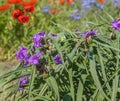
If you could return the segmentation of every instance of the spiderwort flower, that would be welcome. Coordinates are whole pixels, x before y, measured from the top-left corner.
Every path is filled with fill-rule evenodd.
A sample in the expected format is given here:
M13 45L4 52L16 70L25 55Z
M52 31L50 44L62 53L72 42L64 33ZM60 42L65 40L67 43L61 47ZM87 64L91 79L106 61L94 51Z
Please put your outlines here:
M114 5L115 7L120 6L120 0L114 0Z
M75 20L80 20L81 16L80 18L80 14L70 14L69 17L70 19Z
M82 6L84 10L85 8L85 12L87 10L90 10L91 9L90 0L82 0Z
M62 64L61 57L60 59L60 54L58 54L54 56L54 60L56 64Z
M37 48L41 46L42 46L42 42L44 38L45 34L45 32L40 32L38 33L33 35L33 39L34 47Z
M50 34L53 38L57 38L57 35L55 34Z
M78 35L85 37L86 38L88 38L89 36L93 36L96 35L98 31L96 30L92 30L90 31L86 31L81 34Z
M74 14L69 14L69 18L73 20L74 20Z
M48 6L44 6L42 10L44 13L48 14L50 9Z
M80 18L80 14L75 14L74 16L74 20L80 20L81 16Z
M28 59L29 59L30 56L26 56L24 60L24 67L27 67L29 63Z
M73 11L69 16L70 19L75 20L80 20L81 16L80 18L79 10L77 9L73 10Z
M82 14L86 12L87 11L91 10L92 8L92 7L96 6L98 9L102 9L104 7L103 2L104 4L105 0L98 0L98 3L97 0L82 0L82 7L83 9L81 11Z
M27 50L28 52L27 48L26 48L21 45L20 48L20 50L16 51L16 58L21 60L20 61L20 63L21 61L22 63L25 58L26 56L27 58Z
M104 5L102 4L97 4L99 3L96 4L97 8L103 9L104 7Z
M44 53L41 52L39 52L29 57L28 62L33 65L35 65L39 64L39 59L42 55Z
M24 90L21 86L22 86L26 85L28 82L27 77L25 76L21 78L20 79L20 85L19 83L20 88L19 86L18 91L23 90Z
M117 30L120 31L120 18L116 20L111 23L112 27Z

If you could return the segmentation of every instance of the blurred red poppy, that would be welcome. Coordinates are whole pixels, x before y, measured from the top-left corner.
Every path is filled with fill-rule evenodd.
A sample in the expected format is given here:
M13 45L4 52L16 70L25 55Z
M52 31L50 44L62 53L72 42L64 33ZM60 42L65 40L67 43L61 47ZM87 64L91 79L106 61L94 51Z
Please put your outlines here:
M18 4L23 0L8 0L6 1L10 4Z
M60 2L59 0L60 4L64 4L65 2L65 0L60 0Z
M51 9L50 12L52 14L54 14L58 11L55 9Z
M37 4L37 0L32 0L28 2L24 1L21 2L21 5L26 6L35 6Z
M34 7L32 6L25 6L24 9L26 12L34 12Z
M17 19L18 17L22 15L22 11L20 9L16 9L12 11L12 14L13 18Z
M18 21L21 23L27 23L29 20L29 16L25 15L22 15L18 17Z
M4 11L3 12L9 9L10 7L10 5L6 3L7 4L5 4L1 6L0 7L0 11Z
M103 3L106 1L104 0L98 0L98 2Z
M68 5L69 4L72 4L73 0L67 0Z

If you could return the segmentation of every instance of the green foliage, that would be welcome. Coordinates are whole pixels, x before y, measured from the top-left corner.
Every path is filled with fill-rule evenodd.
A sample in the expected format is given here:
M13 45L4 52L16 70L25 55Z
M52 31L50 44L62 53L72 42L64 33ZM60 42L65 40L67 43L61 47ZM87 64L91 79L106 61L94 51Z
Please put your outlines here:
M0 25L2 26L0 29L0 35L1 39L0 41L1 47L7 47L6 49L7 51L11 47L10 51L22 43L27 45L29 50L32 46L31 41L31 36L39 31L44 30L50 33L57 33L58 37L57 39L51 38L46 38L45 43L46 46L50 46L49 39L54 47L55 53L59 53L63 64L56 65L53 60L53 56L54 54L50 52L46 52L44 58L46 61L44 66L40 65L39 69L35 66L30 66L24 69L23 63L18 64L18 66L12 71L1 76L0 77L0 85L1 101L119 101L120 97L120 77L119 79L120 73L120 55L119 57L120 51L120 36L118 32L113 30L110 26L110 24L113 19L118 17L117 14L119 10L113 7L111 16L108 11L112 9L109 7L105 8L105 10L100 12L95 13L89 12L83 16L82 20L76 22L67 19L67 13L71 11L71 7L66 10L64 6L63 9L65 13L60 15L59 14L55 16L51 15L45 15L42 13L37 13L37 12L41 12L41 5L43 5L45 1L39 1L39 3L36 7L36 11L37 14L34 15L34 19L30 23L23 25L15 21L10 17L5 17L5 14L1 13L0 18ZM86 39L80 36L77 36L77 33L73 32L73 29L78 29L82 32L86 30L98 29L98 35L93 36L86 40ZM19 86L20 78L24 76L28 76L29 75L28 82L29 83L23 86L24 90L22 91L18 91ZM10 28L8 23L12 23L12 27ZM110 35L110 33L114 34L116 37ZM92 16L86 16L90 13Z
M69 31L64 29L65 30L58 34L58 40L54 39L51 39L55 48L61 55L61 57L63 64L57 65L53 63L48 54L52 55L53 54L49 53L44 56L46 60L49 60L46 64L48 67L48 72L44 73L38 73L35 66L24 68L22 64L17 67L19 68L15 70L0 77L0 86L2 87L1 92L2 94L6 94L7 92L7 96L2 99L7 101L11 99L15 101L23 101L26 99L29 101L73 101L94 100L99 101L103 100L108 101L118 101L120 97L119 94L120 83L119 80L119 70L120 72L119 65L120 67L119 58L119 46L120 38L119 33L116 33L118 39L112 40L102 35L103 34L92 37L92 43L88 44L83 44L84 38L78 37L75 36L74 33L70 33ZM18 87L16 83L19 78L29 74L30 74L29 83L25 86L23 91L17 91ZM61 41L61 37L65 37L65 39ZM62 53L64 53L64 56L62 56Z

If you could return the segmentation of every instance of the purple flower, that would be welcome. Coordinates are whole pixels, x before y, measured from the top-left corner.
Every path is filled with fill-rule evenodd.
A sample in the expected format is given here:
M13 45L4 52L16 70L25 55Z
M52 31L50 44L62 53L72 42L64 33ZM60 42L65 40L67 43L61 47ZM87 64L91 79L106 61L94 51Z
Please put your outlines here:
M55 34L50 34L53 38L57 38L57 35Z
M42 52L38 52L40 53L37 53L29 57L28 62L33 65L35 65L39 64L39 59L42 55Z
M29 57L28 55L26 58L25 56L24 63L24 67L27 67L29 63L28 61Z
M118 0L114 0L114 6L117 7L118 6L119 8L120 5L120 1Z
M23 62L24 59L27 55L27 48L26 48L21 45L20 48L20 50L16 51L16 58L21 60L19 61L22 62Z
M104 5L102 4L100 4L96 1L98 0L81 0L82 7L81 14L83 14L90 10L94 8L94 6L99 9L103 9ZM107 0L104 1L107 2Z
M97 35L95 34L99 31L95 30L91 30L93 31L88 31L84 32L81 34L78 35L80 36L84 36L82 37L89 38L87 37L92 36Z
M44 38L45 34L45 32L40 32L38 33L33 35L33 37L34 47L37 48L41 46L42 46L42 42Z
M80 14L75 14L74 16L74 20L80 20L81 16L80 18Z
M80 10L77 9L73 10L73 11L70 15L69 13L69 18L72 20L80 20L81 16L80 17L79 11Z
M74 18L74 14L70 14L69 17L69 18L73 20Z
M119 31L120 31L120 19L116 19L118 20L113 21L111 24L113 28Z
M72 31L76 32L80 32L80 30L75 29Z
M60 54L58 54L54 56L54 60L56 64L62 64L61 57L60 59Z
M44 6L42 10L44 13L48 14L49 13L49 9L51 9L47 6Z
M20 82L19 86L20 86L18 89L18 91L23 90L24 90L21 86L27 85L26 84L28 83L27 76L23 76L25 77L20 78Z
M77 14L75 14L73 13L69 15L69 18L73 20L80 20L81 16L80 18L80 14L75 13Z
M22 86L26 84L27 84L27 77L25 76L21 78L20 79L20 86Z
M18 88L18 91L24 90L24 88Z

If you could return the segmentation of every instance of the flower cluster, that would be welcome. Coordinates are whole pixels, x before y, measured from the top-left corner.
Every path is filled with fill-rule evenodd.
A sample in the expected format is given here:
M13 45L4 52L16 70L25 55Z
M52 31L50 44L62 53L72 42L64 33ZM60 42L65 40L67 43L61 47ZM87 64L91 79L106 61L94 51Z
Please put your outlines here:
M33 35L33 39L34 47L37 48L41 46L42 46L43 40L45 36L45 32L40 32L38 33Z
M8 10L11 6L11 5L15 4L13 5L18 5L23 7L24 9L24 10L16 8L12 11L12 16L15 20L16 19L21 23L27 23L29 20L29 16L25 14L34 12L34 7L37 2L37 0L32 0L28 2L26 2L22 0L7 0L7 3L1 6L0 7L0 11L4 11Z
M61 11L57 8L50 7L48 6L44 6L43 9L43 13L48 14L53 14L51 15L57 14ZM65 4L65 3L69 4L73 4L74 2L74 0L59 0L59 4ZM55 5L56 3L56 1L54 0L53 1L49 1L50 3Z
M98 9L102 9L104 7L104 3L107 1L103 0L82 0L82 8L81 13L83 13L87 12L87 11L92 9L94 7L92 6L96 6Z
M83 14L95 7L99 10L103 8L104 8L104 3L108 1L109 0L80 0L81 8L78 7L69 14L68 17L72 20L80 20L80 19L82 15ZM60 9L51 7L51 5L49 6L44 6L43 9L43 13L48 14L53 14L51 15L55 14L59 14L58 13L63 11ZM59 0L59 2L58 2L54 0L50 1L51 3L51 4L55 5L55 4L60 6L66 4L70 4L72 5L78 2L75 1L73 0Z
M69 18L73 20L80 20L81 16L80 18L80 14L78 9L74 10L70 15L69 13Z
M48 7L50 6L45 6L42 8L43 10L42 9L43 13L48 14L52 14L52 15L56 14L60 12L60 10L53 8Z
M39 70L38 67L41 66L41 62L43 65L44 59L41 57L45 57L42 55L45 55L45 50L41 49L44 48L45 44L45 42L43 42L50 38L51 39L57 39L58 36L57 35L52 33L53 34L47 34L43 31L40 31L42 32L38 32L37 34L34 34L32 38L33 42L32 48L29 49L31 50L29 50L21 45L19 50L16 51L16 58L20 60L20 62L24 63L24 65L25 67L29 65L33 65L36 66L37 70ZM92 30L86 31L81 33L80 30L74 30L74 32L76 32L78 36L83 37L85 40L81 43L85 44L90 43L91 39L91 37L96 35L98 32L98 30ZM53 51L53 54L49 53L54 56L52 57L54 61L54 63L58 65L63 63L62 62L61 56L58 52L57 54L56 51ZM20 78L20 84L19 84L20 86L18 90L21 91L19 90L23 90L23 87L22 86L26 85L28 82L28 76L23 76L25 77ZM112 22L111 23L112 27L117 30L120 31L120 19L118 19ZM64 54L65 53L61 54L64 55ZM45 39L46 38L48 39Z
M32 55L28 54L28 50L24 47L21 45L20 48L20 50L16 51L16 58L20 60L20 62L23 62L25 67L29 65L27 64L35 65L39 64L39 59L42 55L42 52L37 52L37 53Z
M115 7L119 7L120 5L120 0L114 0L114 5Z
M39 71L38 67L42 65L43 63L44 58L43 60L42 58L45 53L45 51L41 49L44 48L44 38L48 37L57 38L57 35L56 34L52 34L48 35L44 33L46 32L41 31L43 32L39 32L36 34L34 34L32 38L33 42L32 48L30 48L30 50L21 45L19 50L16 50L16 57L18 61L19 59L22 64L23 62L24 67L31 66L29 65L34 65L37 69ZM23 87L22 86L26 85L28 82L28 78L29 77L25 76L21 78L20 79L20 84L19 84L20 86L18 90L21 91L19 90L23 90ZM62 61L60 57L60 54L57 54L53 56L54 63L57 64L62 64Z
M65 1L69 4L73 4L75 2L72 0L59 0L60 5L61 4L64 4L65 2Z
M8 10L10 7L11 6L7 3L1 6L0 7L0 11L3 11L1 12Z
M30 51L32 51L29 53L27 48L26 48L21 45L19 50L16 51L16 57L19 61L20 59L20 62L23 62L25 67L26 67L30 64L31 65L38 65L40 62L40 58L44 55L45 51L42 50L43 47L44 49L44 38L49 36L46 34L45 33L45 32L41 31L43 32L39 32L36 34L34 34L32 39L33 41L33 46ZM59 55L55 56L54 59L56 64L60 64L61 62L60 63L61 60ZM50 34L50 37L56 38L58 36L54 34ZM32 52L35 51L36 48L36 50L38 49L40 50L31 55L30 53L34 53ZM41 49L39 49L40 47Z
M49 39L57 39L58 36L57 35L52 33L53 34L49 34L49 35L42 31L43 32L39 32L36 34L34 34L32 38L33 42L32 48L28 51L29 50L21 45L19 50L17 51L16 52L16 56L18 60L19 58L20 62L24 63L25 66L28 66L28 64L33 65L34 65L39 68L39 66L41 66L40 62L41 64L41 62L44 63L44 61L42 61L42 56L45 54L43 50L40 50L44 47L45 43L44 41L48 40L50 36L51 37L53 37ZM96 35L98 32L98 30L88 30L84 32L81 33L80 30L74 30L74 32L78 33L77 35L84 38L85 40L84 39L83 44L89 43L92 40L89 40L90 37L91 39L91 37ZM54 52L55 53L54 55L50 61L53 60L54 60L54 63L58 65L62 64L62 61L61 56L58 52L57 54L55 50ZM28 82L28 77L30 76L25 76L21 78L20 77L20 82L19 86L20 86L18 90L21 91L19 90L24 90L23 86L25 86ZM116 20L112 22L111 21L111 26L116 30L120 31L120 18ZM64 56L64 52L62 55ZM47 38L46 40L44 39ZM49 54L52 55L54 54ZM35 51L36 50L38 51ZM51 56L50 57L51 59Z

